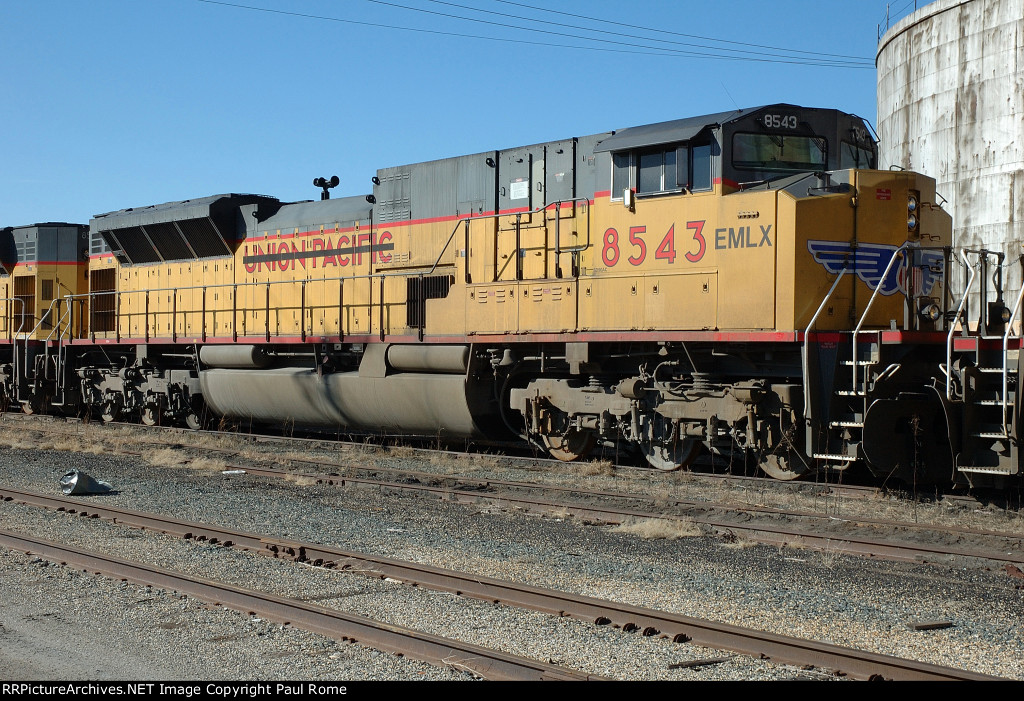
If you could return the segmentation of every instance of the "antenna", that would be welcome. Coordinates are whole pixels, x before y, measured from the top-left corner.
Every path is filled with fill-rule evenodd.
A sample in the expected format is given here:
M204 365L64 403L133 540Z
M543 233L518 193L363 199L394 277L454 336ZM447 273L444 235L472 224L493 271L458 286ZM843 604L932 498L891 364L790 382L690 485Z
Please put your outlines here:
M724 82L719 81L727 95L734 104L737 111L740 111L741 109L733 97L729 92L725 86Z

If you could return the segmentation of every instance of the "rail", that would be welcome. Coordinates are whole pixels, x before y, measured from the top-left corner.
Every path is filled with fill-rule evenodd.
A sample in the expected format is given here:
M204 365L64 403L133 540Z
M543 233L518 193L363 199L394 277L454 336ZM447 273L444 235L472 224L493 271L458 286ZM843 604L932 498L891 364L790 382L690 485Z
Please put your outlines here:
M28 332L23 332L25 315L22 316L22 323L12 340L13 344L14 370L16 379L15 384L15 400L21 404L21 384L20 379L34 379L34 372L31 378L28 373L29 355L29 342L43 327L44 323L51 323L49 336L52 336L54 327L52 313L56 304L59 311L60 298L52 299L46 312L37 319L34 327ZM17 361L19 356L18 345L19 340L24 341L24 368L21 368L21 374L17 374L19 370ZM44 373L46 365L44 362Z
M808 664L832 668L862 679L879 677L898 680L925 679L939 680L992 678L981 674L747 628L483 576L333 548L313 543L269 538L263 534L240 531L210 524L185 521L163 515L136 511L0 486L0 499L105 520L125 527L146 529L191 540L215 543L299 562L346 563L350 570L375 573L436 591L455 592L459 595L591 622L601 620L622 630L643 630L645 635L658 634L673 639L798 665Z
M890 2L886 3L886 11L883 20L878 23L876 29L877 36L876 41L880 42L885 33L897 22L907 16L917 11L919 4L923 5L931 0L905 0L899 7L893 8L897 3Z
M9 341L14 341L17 334L21 333L25 325L26 318L25 305L25 299L16 296L0 298L0 303L5 303L3 313L0 317L0 336ZM18 321L18 328L14 330L15 319ZM17 312L13 307L14 305L20 305Z
M368 647L421 660L440 667L454 666L467 669L487 680L546 680L563 681L604 679L548 661L544 662L425 632L257 590L244 588L102 553L94 552L20 533L0 530L0 543L4 547L36 555L47 559L108 577L171 590L251 615L256 614L264 618L339 640L357 640Z
M516 244L515 257L519 258L520 252L521 220L523 216L544 213L553 207L556 211L555 222L555 255L556 277L560 277L560 270L559 255L564 252L578 252L588 249L591 244L590 199L585 197L578 197L565 200L557 200L542 207L524 212L515 212ZM586 224L586 243L578 246L562 248L560 240L560 222L562 218L558 215L563 204L575 204L580 203L586 206L587 219ZM488 214L464 217L456 224L432 267L426 274L432 274L451 244L460 228L466 228L465 236L467 256L466 275L466 283L470 282L468 259L470 228L470 222L474 221L495 220L512 215L505 213ZM517 270L517 279L522 279L521 270Z
M66 295L62 298L68 303L67 317L74 321L76 304L81 318L88 302L88 337L83 323L69 335L74 338L140 338L147 342L160 334L162 325L174 343L181 336L206 342L209 337L262 337L268 342L274 337L293 335L304 341L310 336L344 336L353 333L351 320L361 311L367 327L356 332L362 335L373 334L373 312L379 310L378 331L382 339L396 324L390 321L393 309L414 302L407 292L397 301L388 301L388 281L425 277L434 274L442 266L441 261L461 227L467 227L467 249L470 221L498 219L509 214L489 214L462 219L454 229L432 265L425 271L394 271L311 279L272 280L169 287L124 291L112 290ZM590 211L587 207L586 242L576 246L562 246L559 216L555 217L555 272L560 274L560 254L583 251L591 245ZM522 216L541 213L568 204L590 204L588 197L553 202L543 207L516 215L517 241L516 258L519 259L519 231ZM367 284L365 297L357 302L345 299L345 287L357 284ZM422 341L425 315L420 313L415 323L407 323L403 327L417 332ZM327 312L338 314L337 328L333 329L327 320ZM230 295L231 305L215 298L224 291ZM278 300L271 304L271 292L282 289ZM95 302L112 298L112 304L102 305ZM240 293L247 301L239 305ZM289 315L297 316L297 321L285 318ZM421 313L426 301L420 298ZM167 295L166 300L157 300L160 295ZM297 305L283 300L299 300ZM218 303L210 305L212 295ZM521 268L516 279L522 279ZM286 286L295 290L290 295ZM187 308L179 309L179 301Z
M166 321L167 336L176 342L179 336L205 341L216 334L221 323L232 339L262 336L268 341L276 336L297 334L304 342L308 336L346 336L352 325L346 325L347 311L363 309L367 323L366 334L372 333L372 316L375 307L380 306L379 332L383 335L387 329L387 306L406 306L410 300L406 298L398 302L386 302L384 281L424 277L423 271L389 271L384 273L295 280L272 280L169 287L124 291L114 290L65 295L69 307L78 304L80 311L89 302L104 298L115 299L111 310L97 311L97 304L88 304L90 319L88 335L81 326L75 338L105 338L108 333L118 342L124 337L142 338L147 342L158 334L160 323ZM367 282L367 297L357 303L345 300L345 288L361 281ZM231 304L216 309L209 304L210 296L223 291L230 292ZM336 284L337 298L320 304L311 301L310 288L321 294L325 300ZM271 303L271 288L281 289L281 299L297 299L299 304ZM326 311L338 312L338 326L335 334L326 321ZM180 310L177 304L186 296L190 296L191 308ZM162 309L152 302L161 294L168 294ZM290 312L300 317L293 325L283 321ZM247 323L245 318L250 314L262 321L258 326ZM109 324L97 323L98 314L109 314ZM316 312L322 312L320 334L316 328ZM239 291L245 293L247 304L239 305ZM290 286L298 293L289 297L286 288ZM281 332L281 326L288 326L288 332ZM375 287L380 299L374 300Z
M64 367L67 351L65 340L74 334L74 325L73 308L70 301L65 308L65 312L61 313L61 304L57 299L58 320L45 339L44 348L44 377L49 365L51 342L56 331L57 335L57 360L54 379L57 392L49 402L54 406L64 406L66 402L66 393Z
M966 329L966 324L961 321L961 314L966 304L976 276L976 272L967 255L967 249L960 249L961 259L969 272L969 277L955 314L951 322L946 344L946 370L947 378L946 397L948 401L953 399L952 392L953 388L952 373L953 338L956 332L957 322L961 322L961 329Z
M1010 439L1010 423L1008 419L1008 378L1009 374L1008 345L1009 339L1012 333L1013 326L1016 320L1024 298L1024 284L1022 284L1009 319L1006 323L1002 341L1002 392L1001 396L1002 412L1002 426L1005 438ZM1022 390L1018 385L1017 394Z
M858 346L858 337L866 320L872 306L875 301L884 282L888 277L896 260L903 258L903 253L908 247L910 243L906 243L895 250L871 296L853 332L852 343L852 388L854 393L861 394L858 390L859 375ZM863 394L867 394L867 377L865 373L865 386Z
M12 333L10 329L13 327L14 319L14 311L12 307L8 306L6 310L10 312L10 323L8 324L8 315L5 310L3 317L7 332L7 338L11 341L13 346L12 363L12 370L15 386L15 401L19 400L19 392L20 382L17 380L21 377L17 343L18 336L24 328L26 318L25 311L25 301L17 297L9 297L7 298L0 298L0 302L20 305L20 309L17 314L19 321L19 326L17 330ZM26 355L27 353L27 342L26 344Z
M816 311L805 330L804 337L803 355L802 359L804 383L803 382L804 400L803 416L806 424L808 420L808 408L810 404L810 393L809 384L806 379L809 375L809 335L817 320L842 278L848 270L848 266L844 266Z

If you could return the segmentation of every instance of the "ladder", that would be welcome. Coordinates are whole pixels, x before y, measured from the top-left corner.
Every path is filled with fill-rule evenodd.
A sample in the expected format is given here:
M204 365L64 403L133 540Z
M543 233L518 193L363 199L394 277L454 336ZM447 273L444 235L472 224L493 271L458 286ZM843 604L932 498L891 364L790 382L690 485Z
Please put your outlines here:
M844 469L858 459L869 395L874 385L895 374L900 368L899 364L892 364L880 373L873 373L871 369L881 363L881 332L876 330L864 330L864 325L881 287L880 282L873 291L850 337L849 357L839 359L840 367L850 367L851 377L849 388L834 388L824 444L825 448L810 451L812 457L836 469ZM813 317L805 332L804 341L805 417L810 400L808 374L809 335L820 313L832 295L840 280L849 268L845 265ZM909 244L905 244L894 251L880 279L887 279L897 261L902 260ZM866 334L875 336L867 348L868 352L863 354L859 339ZM833 446L840 446L842 450L835 450ZM820 445L816 440L814 446Z
M983 322L978 334L972 336L960 316L977 277L988 278L986 274L976 275L976 268L985 268L987 252L961 249L961 259L969 272L968 281L958 306L955 319L961 320L961 336L959 345L954 343L956 324L952 324L947 339L946 352L947 400L963 402L963 442L955 464L958 472L969 474L1012 475L1019 473L1018 444L1014 422L1014 409L1019 391L1017 367L1020 353L1019 347L1010 349L1010 339L1020 342L1021 336L1013 334L1013 327L1018 318L1024 296L1024 285L1019 292L1003 332L999 335L985 333L987 323ZM955 345L960 366L961 386L958 396L953 379ZM969 255L978 255L978 265L972 265Z

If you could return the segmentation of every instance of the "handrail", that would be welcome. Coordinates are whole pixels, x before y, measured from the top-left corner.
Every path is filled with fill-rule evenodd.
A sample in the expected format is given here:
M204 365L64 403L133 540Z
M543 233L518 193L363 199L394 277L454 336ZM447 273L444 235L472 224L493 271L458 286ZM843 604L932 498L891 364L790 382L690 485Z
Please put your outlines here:
M14 373L18 372L17 362L18 354L17 343L19 335L25 334L19 339L24 341L25 365L21 375L16 374L16 378L21 378L28 379L28 343L32 336L38 331L53 309L55 303L58 303L60 298L54 298L51 302L45 313L41 316L32 329L26 333L21 330L24 328L24 314L22 317L22 323L13 338L15 366ZM21 403L20 388L20 382L16 382L15 400Z
M18 313L18 317L20 320L19 328L15 331L8 328L6 332L10 341L16 341L17 334L21 332L24 325L24 310L25 304L24 299L17 297L6 297L4 298L0 298L0 302L12 302L20 305L20 309ZM12 317L11 322L13 326L13 309L11 315Z
M961 258L965 266L969 272L969 278L962 297L950 325L950 330L947 336L947 342L946 355L947 361L946 366L949 373L948 378L946 392L947 400L952 400L952 383L951 379L952 367L952 355L953 339L956 329L956 324L960 320L960 316L974 282L976 271L970 264L967 254L967 249L963 247L960 251ZM962 328L967 327L962 323Z
M45 313L40 316L36 322L35 326L30 331L24 332L21 330L24 326L24 322L17 333L18 334L25 334L21 336L21 340L31 340L31 336L39 330L48 317L49 313L53 310L55 304L59 302L61 298L54 298L50 303ZM51 336L52 334L52 327L51 329Z
M216 284L127 290L109 290L65 295L62 299L82 300L101 296L139 294L147 292L168 292L172 291L185 292L194 290L228 288L247 286L281 285L309 283L321 283L367 279L372 279L389 276L398 277L411 277L425 274L421 271L396 270L391 271L359 275L324 278L299 278L287 280L273 280L242 282L220 283Z
M25 300L17 297L9 297L7 298L0 298L0 302L13 302L20 305L18 316L20 321L18 329L15 331L8 330L9 336L13 346L12 363L12 372L14 380L15 390L15 400L20 402L20 372L20 366L17 346L18 334L20 334L25 324ZM26 356L27 354L27 340L26 342ZM13 315L12 317L12 326L13 324Z
M366 279L371 282L378 279L384 280L388 278L407 278L424 275L423 271L413 271L407 270L393 271L389 270L384 272L326 278L278 280L222 283L217 284L128 290L107 290L65 295L62 299L67 301L69 308L76 302L81 303L105 296L113 296L119 300L122 296L146 294L148 300L150 293L170 292L176 296L179 293L203 290L229 288L233 290L232 298L236 299L239 288L266 289L269 295L270 287L277 285L305 285L309 283L327 283L338 282L344 285L346 281L350 281ZM137 316L141 313L147 320L147 330L149 316L172 314L172 318L176 318L178 312L151 312L147 311L128 313L128 317ZM200 313L195 310L179 312L185 316ZM226 310L233 314L232 319L238 314L236 310ZM368 302L365 306L372 306L372 302ZM38 329L38 325L29 335ZM173 330L176 334L176 325Z
M842 269L810 321L804 333L804 350L802 359L804 383L804 400L803 415L805 423L809 420L807 414L810 401L810 394L809 383L807 379L809 375L809 364L808 360L809 352L809 335L811 330L815 324L818 317L831 297L842 278L848 270L848 265Z
M457 224L437 259L428 271L418 270L390 270L366 274L307 279L274 280L237 282L179 287L150 288L145 290L107 290L65 295L62 299L66 300L70 309L73 303L96 299L105 296L112 296L119 301L124 295L143 294L170 292L175 295L184 292L230 288L234 291L232 297L236 299L239 288L259 289L265 286L269 293L270 286L315 283L326 283L351 281L365 279L371 282L376 279L420 277L431 274L437 269L444 254L458 230L466 222L473 220L492 219L510 215L506 213L466 217ZM587 218L587 243L578 246L562 247L558 238L559 232L556 226L556 249L558 253L582 251L591 246L590 213L588 207ZM553 207L560 207L564 204L576 202L590 204L589 198L581 197L557 201L526 213L532 214L543 212ZM147 318L151 314L147 311L143 313ZM165 314L168 312L154 312L154 314Z
M893 264L898 258L902 258L901 253L910 246L909 242L904 244L895 250L886 268L874 290L866 306L858 323L853 332L852 345L852 375L853 383L852 388L855 393L858 393L858 355L857 357L858 336L871 308L892 268ZM867 389L865 376L865 387L864 392L866 395Z
M1018 295L1011 315L1007 323L1003 337L1002 354L1002 392L1001 396L1002 410L1002 424L1004 434L1008 440L1010 436L1009 423L1007 416L1008 374L1008 340L1010 336L1024 297L1024 286L1023 284ZM1020 391L1020 387L1018 387L1018 394Z
M55 331L58 335L57 360L55 370L54 383L59 392L51 401L53 406L64 406L66 402L66 388L63 382L63 367L66 354L65 337L69 338L73 337L73 305L69 299L65 311L59 317L57 322L52 328L45 340L44 353L48 368L49 354L49 344ZM58 301L58 312L61 306ZM66 318L67 324L62 326ZM59 395L59 401L56 400Z
M586 197L577 197L566 200L558 200L536 209L523 212L508 213L510 212L467 216L459 220L439 254L432 267L426 274L433 273L459 229L466 222L490 219L496 219L514 214L518 217L545 212L554 205L559 210L562 204L581 202L588 204L587 215L587 243L583 246L560 249L558 238L558 221L556 217L556 253L582 251L591 245L590 208L591 200ZM468 264L468 250L467 252L467 266ZM517 229L519 224L517 218ZM518 247L516 252L518 256Z

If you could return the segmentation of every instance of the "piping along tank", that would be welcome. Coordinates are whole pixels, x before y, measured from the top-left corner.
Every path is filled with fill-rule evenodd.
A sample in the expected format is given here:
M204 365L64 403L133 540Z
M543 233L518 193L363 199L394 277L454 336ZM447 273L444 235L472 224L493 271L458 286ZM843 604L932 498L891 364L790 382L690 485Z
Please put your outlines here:
M328 372L323 368L279 364L280 359L256 346L204 346L199 353L204 368L199 373L204 400L214 413L229 419L269 424L412 433L450 438L484 438L500 436L498 406L488 382L479 380L473 372L468 345L420 347L394 344L367 344L357 372Z

